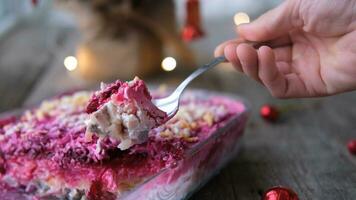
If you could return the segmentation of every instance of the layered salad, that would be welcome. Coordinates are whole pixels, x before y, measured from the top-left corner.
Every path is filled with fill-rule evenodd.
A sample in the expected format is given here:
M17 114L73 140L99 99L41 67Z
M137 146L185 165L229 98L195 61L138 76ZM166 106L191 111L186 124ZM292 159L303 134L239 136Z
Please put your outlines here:
M81 91L43 101L38 107L27 110L18 116L10 116L0 119L0 200L47 199L92 200L137 199L181 199L202 181L211 170L216 170L234 151L235 140L241 135L246 116L239 116L247 110L243 103L223 96L215 95L210 96L189 91L182 99L182 104L176 116L168 120L166 114L153 105L151 96L142 80L136 79L129 82L118 81L104 86L98 92ZM174 191L174 198L160 198L161 185ZM194 158L193 154L200 155Z
M86 138L90 141L93 134L98 134L100 141L107 137L118 140L120 143L118 146L119 149L124 150L129 148L135 144L139 144L147 141L148 137L148 131L162 124L168 120L167 114L156 107L151 100L152 98L144 82L137 77L135 79L129 82L116 81L116 82L108 85L102 84L100 91L95 92L89 101L86 111L89 115L89 119L87 121Z

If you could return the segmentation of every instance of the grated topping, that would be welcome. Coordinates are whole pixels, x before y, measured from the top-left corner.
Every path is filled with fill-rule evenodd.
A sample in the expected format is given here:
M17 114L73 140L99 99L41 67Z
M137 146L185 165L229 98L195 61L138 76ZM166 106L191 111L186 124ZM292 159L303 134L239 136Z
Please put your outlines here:
M94 134L89 142L85 136L86 128L85 122L88 117L86 110L87 102L92 96L90 92L77 92L73 94L45 101L37 108L32 110L27 111L17 120L9 120L0 127L0 153L4 159L10 159L14 157L24 156L34 159L49 159L63 166L79 163L83 164L100 163L111 159L116 156L111 152L115 152L119 142L108 137L100 139ZM196 143L201 139L201 135L208 131L210 127L230 116L235 111L229 111L227 104L220 104L207 100L198 102L195 100L184 100L177 115L165 124L154 129L149 134L149 144L144 143L135 145L133 149L129 151L132 155L139 149L141 151L148 146L151 148L156 145L156 141L179 141L183 147L187 143ZM151 151L152 156L156 156L159 151L152 152L150 149L146 149L147 153ZM97 143L100 143L100 148L97 148Z

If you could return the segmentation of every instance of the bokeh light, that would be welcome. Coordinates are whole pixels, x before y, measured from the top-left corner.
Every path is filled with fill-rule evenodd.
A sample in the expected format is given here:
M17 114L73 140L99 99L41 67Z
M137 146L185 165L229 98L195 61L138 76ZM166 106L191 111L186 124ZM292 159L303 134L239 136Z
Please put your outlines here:
M73 56L69 56L64 59L64 64L65 68L69 71L73 71L77 68L78 64L78 63L77 59Z
M248 14L247 14L243 12L239 12L235 14L234 17L234 22L237 26L241 24L248 23L250 22L250 18L249 18Z
M166 71L171 71L175 69L177 64L176 60L172 57L168 57L164 58L161 64L163 70Z

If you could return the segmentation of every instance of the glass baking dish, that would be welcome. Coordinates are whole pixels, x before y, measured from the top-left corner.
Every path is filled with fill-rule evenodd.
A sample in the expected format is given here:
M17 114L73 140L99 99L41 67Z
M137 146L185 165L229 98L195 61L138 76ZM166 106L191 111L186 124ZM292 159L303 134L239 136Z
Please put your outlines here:
M154 175L146 178L132 188L122 192L116 200L136 200L140 199L155 200L176 200L187 199L196 191L201 187L212 177L220 171L237 153L241 145L241 137L246 124L249 113L249 107L244 100L234 95L208 91L196 90L186 91L185 95L194 94L195 97L203 99L214 97L227 97L235 101L239 102L238 112L227 121L212 134L207 138L186 151L183 159L178 161L174 167L164 168ZM0 119L18 115L26 109L20 109L15 111L0 114Z

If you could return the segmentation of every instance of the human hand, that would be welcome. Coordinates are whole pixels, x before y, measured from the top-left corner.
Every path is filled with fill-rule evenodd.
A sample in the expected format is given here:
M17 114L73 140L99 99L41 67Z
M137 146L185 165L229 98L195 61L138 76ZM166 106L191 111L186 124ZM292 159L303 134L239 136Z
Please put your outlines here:
M228 61L232 63L237 70L262 83L274 97L282 98L303 97L313 97L331 95L356 89L356 1L352 0L287 0L279 6L261 16L249 24L244 24L237 27L240 38L222 43L215 49L215 56L225 55ZM265 44L256 49L245 41L250 41Z

